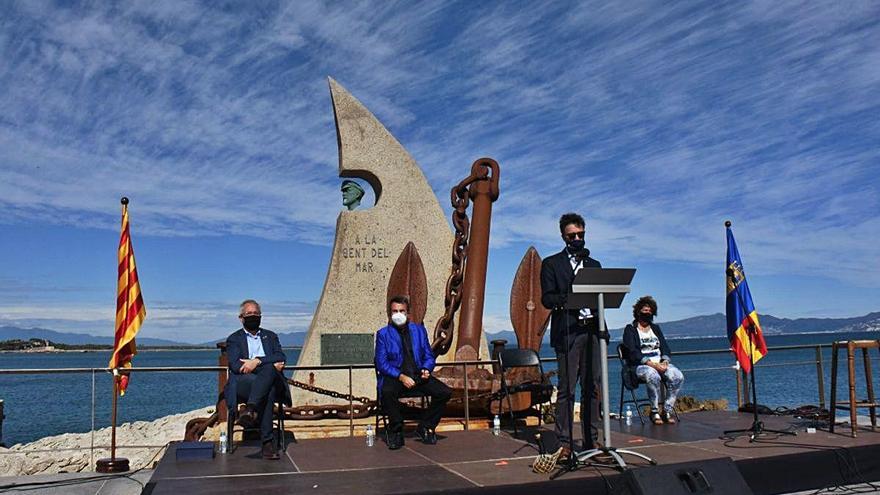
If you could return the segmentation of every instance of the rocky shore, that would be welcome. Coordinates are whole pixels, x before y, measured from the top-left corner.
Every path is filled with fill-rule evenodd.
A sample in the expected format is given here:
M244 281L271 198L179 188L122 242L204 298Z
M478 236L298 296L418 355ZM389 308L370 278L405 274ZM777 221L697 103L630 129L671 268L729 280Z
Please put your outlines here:
M25 444L17 444L9 448L0 448L0 477L40 474L70 473L88 471L94 471L94 461L110 455L109 449L111 432L109 427L94 431L94 440L95 450L91 451L92 437L91 432L59 435L47 437ZM153 466L151 461L160 459L168 442L183 439L186 423L191 419L210 416L214 407L208 407L184 413L167 416L153 421L139 421L131 423L125 423L117 427L117 456L129 458L131 470Z

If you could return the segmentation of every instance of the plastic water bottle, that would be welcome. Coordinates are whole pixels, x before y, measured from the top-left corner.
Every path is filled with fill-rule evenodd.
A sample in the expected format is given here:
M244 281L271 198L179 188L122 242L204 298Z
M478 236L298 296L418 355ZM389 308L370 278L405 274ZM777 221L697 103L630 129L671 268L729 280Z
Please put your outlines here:
M628 403L626 406L625 413L625 422L627 426L631 426L632 422L633 412L631 407Z
M366 445L369 447L373 447L375 443L375 433L372 425L368 425L366 428Z
M494 417L493 422L493 426L492 431L493 435L498 436L500 435L501 428L501 424L499 415L497 413Z
M225 431L220 433L219 442L219 452L222 454L226 454L228 449L228 443L227 434Z

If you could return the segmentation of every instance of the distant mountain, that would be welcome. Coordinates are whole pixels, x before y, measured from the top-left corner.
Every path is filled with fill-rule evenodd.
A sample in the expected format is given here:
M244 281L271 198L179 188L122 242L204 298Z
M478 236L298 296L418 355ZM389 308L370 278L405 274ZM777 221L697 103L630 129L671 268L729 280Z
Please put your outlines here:
M765 334L770 335L805 333L823 333L873 331L880 331L880 312L874 312L863 316L846 318L799 318L795 319L779 318L768 314L759 316ZM720 313L658 323L660 323L666 336L672 338L718 337L726 335L726 317ZM0 326L0 340L11 340L16 339L27 340L32 338L45 339L55 342L74 345L93 344L113 345L113 338L79 333L66 333L40 328L23 328L8 326ZM307 332L289 332L278 334L283 347L301 347L304 343ZM171 340L147 337L137 337L138 345L149 346L185 346L194 345ZM506 339L510 345L516 343L515 333L510 330L487 334L487 340ZM217 342L224 341L226 337L195 345L200 346L214 347ZM612 329L612 338L619 339L622 328ZM545 334L544 343L548 342L550 337Z
M765 335L774 335L804 333L827 333L869 331L880 331L880 312L874 312L860 317L842 318L800 318L794 319L780 318L767 314L759 314L759 320ZM665 335L671 337L701 337L726 336L726 316L720 312L710 315L699 316L681 320L666 322L660 322Z
M767 314L759 314L759 319L763 330L766 335L774 335L804 333L825 333L871 331L880 331L880 312L874 312L863 316L847 318L800 318L794 319L780 318ZM710 315L702 315L675 321L659 322L666 337L673 338L690 338L726 336L726 316L720 312ZM487 340L506 339L509 344L516 344L516 337L513 330L487 334ZM613 340L619 339L623 328L611 329ZM549 337L545 333L544 342L549 342Z
M0 340L9 340L16 339L27 340L33 338L49 340L53 342L74 345L96 344L103 345L114 345L114 337L106 337L77 333L66 333L40 328L23 328L8 326L2 326L0 329ZM138 345L147 346L186 346L193 345L164 339L145 337L136 339Z

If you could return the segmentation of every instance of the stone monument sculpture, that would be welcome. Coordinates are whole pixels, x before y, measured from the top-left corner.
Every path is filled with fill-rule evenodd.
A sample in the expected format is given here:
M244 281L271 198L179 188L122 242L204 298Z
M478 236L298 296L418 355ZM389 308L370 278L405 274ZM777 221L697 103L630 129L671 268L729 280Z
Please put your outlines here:
M408 243L412 242L421 257L427 288L426 307L423 312L426 326L438 320L444 312L444 287L450 271L450 248L453 243L453 235L437 199L416 162L369 110L334 80L329 82L338 140L340 177L362 179L372 187L375 194L375 206L354 210L348 203L337 219L336 234L330 264L320 299L306 337L297 365L306 366L373 363L374 333L387 323L386 292L393 267ZM349 370L295 371L293 380L317 387L347 393ZM375 397L375 375L372 369L353 370L352 395ZM293 402L297 405L340 403L344 401L298 388L292 388ZM480 358L488 358L488 349L482 336ZM439 361L450 360L454 356L444 356Z

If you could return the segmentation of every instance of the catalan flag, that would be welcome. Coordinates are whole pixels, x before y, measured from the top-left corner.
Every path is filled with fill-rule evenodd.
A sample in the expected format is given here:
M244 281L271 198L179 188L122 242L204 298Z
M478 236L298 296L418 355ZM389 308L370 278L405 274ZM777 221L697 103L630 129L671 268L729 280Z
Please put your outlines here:
M114 376L117 381L120 396L124 395L129 381L128 375L124 370L131 367L131 361L136 352L135 337L146 315L146 311L139 284L133 249L130 236L128 209L128 198L122 198L122 218L121 235L118 250L118 270L117 303L114 350L108 366L114 370Z
M727 333L734 353L741 366L748 373L752 372L748 353L752 353L752 360L755 364L768 353L759 321L747 283L742 263L729 222L727 222L727 264L726 268L727 280L726 312L727 320ZM748 331L751 325L753 332Z

